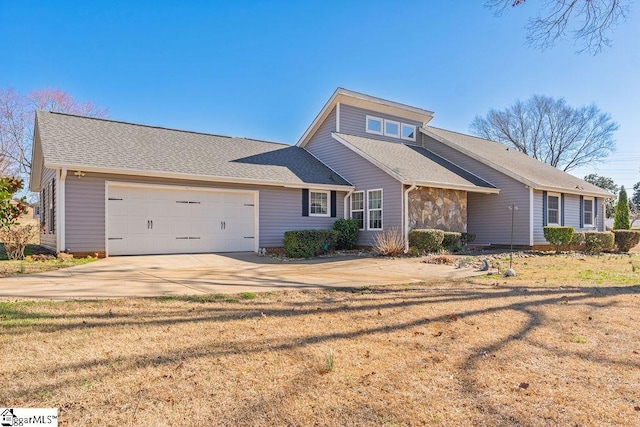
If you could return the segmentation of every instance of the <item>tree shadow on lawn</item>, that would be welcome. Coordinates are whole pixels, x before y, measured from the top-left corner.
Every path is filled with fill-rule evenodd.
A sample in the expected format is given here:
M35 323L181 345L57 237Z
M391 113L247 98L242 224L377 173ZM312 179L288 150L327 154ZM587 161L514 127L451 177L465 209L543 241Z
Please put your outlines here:
M623 287L547 288L498 287L474 285L475 289L421 288L415 286L368 289L353 289L338 293L331 301L293 302L276 302L284 308L269 308L273 301L260 299L239 303L218 304L214 307L207 307L208 303L197 303L157 315L151 308L124 315L118 315L116 304L114 313L58 315L45 312L31 312L27 314L18 309L0 311L0 319L31 318L35 322L27 326L17 323L5 329L4 334L21 336L37 332L45 334L78 330L93 330L123 326L157 327L195 324L206 322L217 324L236 320L270 318L294 319L315 313L330 314L363 314L395 309L425 308L444 303L479 303L482 307L406 320L386 319L384 324L371 327L353 326L353 330L342 332L321 331L311 336L300 335L283 339L268 337L252 340L233 340L222 343L209 343L204 336L203 343L158 354L134 355L116 358L122 370L134 371L148 367L169 366L192 359L293 350L319 344L335 344L343 340L370 338L381 334L386 336L399 331L411 331L424 326L462 320L472 322L479 316L500 313L520 313L525 322L506 336L497 336L488 344L474 349L458 367L463 376L464 390L477 398L483 407L504 422L527 424L527 419L513 419L513 415L502 413L503 409L481 393L482 386L474 375L486 354L495 354L513 342L527 340L528 344L562 357L575 357L605 367L620 365L640 369L640 362L605 357L583 352L557 349L531 338L531 334L544 324L541 309L566 305L573 307L604 308L616 306L620 301L600 301L604 298L636 296L640 293L640 286ZM40 375L55 378L46 385L25 385L13 390L18 396L54 391L64 387L78 387L82 380L65 378L56 374L62 372L85 372L94 381L113 375L112 371L100 369L114 362L111 357L98 357L91 360L73 363L63 363L45 370ZM365 304L345 307L340 298L346 291L356 295L354 300ZM390 297L383 299L365 296L369 292ZM55 324L62 319L73 319L69 324ZM187 297L174 297L179 301Z

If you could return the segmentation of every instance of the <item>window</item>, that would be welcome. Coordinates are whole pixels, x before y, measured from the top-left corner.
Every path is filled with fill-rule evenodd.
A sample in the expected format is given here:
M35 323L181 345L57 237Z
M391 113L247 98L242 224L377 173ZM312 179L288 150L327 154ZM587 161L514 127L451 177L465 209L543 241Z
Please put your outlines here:
M547 221L549 225L560 225L560 196L557 194L553 194L549 193L547 197Z
M358 224L359 230L364 230L364 191L354 192L351 196L351 218L357 220Z
M384 123L384 134L385 136L396 137L396 138L400 136L400 123L395 121L385 120Z
M383 119L371 116L366 116L366 132L381 135L383 134Z
M584 226L594 226L594 202L592 198L584 198L583 203L583 220Z
M401 138L405 140L409 140L414 141L416 140L416 126L403 123L401 125Z
M55 233L55 188L54 186L55 182L53 179L49 184L49 196L50 200L49 200L48 233Z
M309 204L309 216L329 216L329 191L310 191Z
M382 216L383 210L383 193L381 189L377 190L371 190L367 191L367 204L368 230L382 230L383 228Z

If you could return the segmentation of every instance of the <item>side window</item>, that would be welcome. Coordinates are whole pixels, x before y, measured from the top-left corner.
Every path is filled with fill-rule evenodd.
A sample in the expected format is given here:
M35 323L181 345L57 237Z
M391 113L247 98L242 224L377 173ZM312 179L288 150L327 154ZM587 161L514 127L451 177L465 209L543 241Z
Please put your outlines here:
M594 200L586 197L583 201L583 222L585 226L594 226Z
M359 230L364 230L364 191L354 192L351 196L351 218L357 220L359 226Z
M366 132L374 134L381 135L383 134L383 119L376 117L370 116L366 116Z
M367 190L367 204L368 230L383 230L383 192L381 188L377 190Z
M560 196L557 194L548 193L547 198L547 220L549 225L560 225Z
M330 192L326 191L310 191L309 204L309 216L329 216L329 196Z

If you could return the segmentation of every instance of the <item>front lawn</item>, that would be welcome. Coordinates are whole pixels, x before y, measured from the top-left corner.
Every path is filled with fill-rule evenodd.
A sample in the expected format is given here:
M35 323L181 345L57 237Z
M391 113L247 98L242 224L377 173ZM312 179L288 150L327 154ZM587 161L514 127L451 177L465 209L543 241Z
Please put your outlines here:
M293 291L222 296L56 302L0 302L0 346L2 350L0 401L6 406L58 407L62 425L319 425L328 426L351 425L640 425L640 286L611 286L602 284L563 288L547 284L501 282L497 284L480 281L332 291Z
M25 274L43 272L85 264L96 260L96 258L79 258L59 259L55 258L42 261L36 261L31 256L46 253L42 248L36 245L28 245L25 251L26 260L9 260L5 251L4 245L0 244L0 278L13 276L17 274Z

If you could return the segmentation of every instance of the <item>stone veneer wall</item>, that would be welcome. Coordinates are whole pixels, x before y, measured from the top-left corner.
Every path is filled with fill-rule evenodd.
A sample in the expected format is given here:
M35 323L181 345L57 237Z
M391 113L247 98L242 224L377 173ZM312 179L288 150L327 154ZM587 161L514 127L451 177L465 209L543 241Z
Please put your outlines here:
M445 231L450 231L465 232L467 229L467 192L458 190L449 190L427 187L422 187L409 192L409 225L410 229L419 228L428 228L439 229Z

